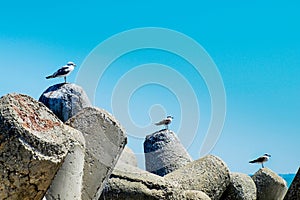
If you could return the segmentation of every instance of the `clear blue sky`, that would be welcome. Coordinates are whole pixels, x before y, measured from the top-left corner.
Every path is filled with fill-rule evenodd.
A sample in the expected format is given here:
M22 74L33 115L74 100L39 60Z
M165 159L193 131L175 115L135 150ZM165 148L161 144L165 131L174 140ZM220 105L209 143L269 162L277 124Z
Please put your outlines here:
M282 1L211 1L204 3L200 1L149 1L149 2L135 1L112 1L104 3L99 1L52 1L48 3L40 1L4 1L0 3L0 96L13 92L28 94L37 99L46 88L61 81L60 79L48 80L44 78L68 61L74 61L79 67L67 78L71 82L76 82L76 76L82 63L95 47L108 38L123 31L135 28L152 27L162 27L180 32L194 39L206 50L217 66L223 81L226 93L226 119L220 138L211 153L220 156L228 165L231 170L247 173L254 173L260 166L247 164L249 160L267 152L273 156L266 166L279 173L296 172L300 164L300 122L300 30L299 26L300 12L300 3L293 1L286 2ZM150 63L160 63L176 70L189 81L196 93L200 109L200 117L199 130L188 150L194 159L199 158L199 150L209 124L211 108L209 94L203 80L195 75L194 70L186 70L188 65L184 60L167 52L150 49L131 52L115 61L103 76L96 93L95 105L113 112L110 99L114 85L128 71L139 65ZM179 129L181 117L180 102L172 92L159 85L151 84L140 88L133 93L125 112L129 110L132 120L139 126L150 124L148 112L152 105L161 104L164 108L166 113L174 115L175 119L171 127L175 132ZM143 137L148 133L129 133L129 136L140 134L140 138L129 137L129 146L138 154L142 152ZM152 114L163 112L154 106ZM153 116L153 120L157 120L162 116ZM127 124L120 120L126 130ZM152 126L153 131L158 129Z

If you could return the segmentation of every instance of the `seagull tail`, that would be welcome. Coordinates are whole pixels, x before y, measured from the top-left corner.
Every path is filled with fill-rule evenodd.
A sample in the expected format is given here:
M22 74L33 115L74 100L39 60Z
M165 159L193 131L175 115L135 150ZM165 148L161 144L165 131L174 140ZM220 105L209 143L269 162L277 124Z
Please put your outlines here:
M54 76L52 75L48 76L47 75L46 79L54 78Z
M251 161L248 162L250 163L255 163L257 161L253 160Z

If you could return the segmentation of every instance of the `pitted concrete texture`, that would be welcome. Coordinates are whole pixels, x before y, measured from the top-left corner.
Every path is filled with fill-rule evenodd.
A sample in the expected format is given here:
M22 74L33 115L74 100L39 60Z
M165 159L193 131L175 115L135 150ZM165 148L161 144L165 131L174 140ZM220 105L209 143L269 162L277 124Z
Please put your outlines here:
M62 165L58 171L49 188L46 194L47 200L81 200L81 197L83 186L82 182L83 178L83 173L85 154L85 141L83 136L81 132L70 127L65 124L65 128L68 129L73 140L72 144L69 149L67 156L66 156Z
M257 191L257 200L272 200L276 199L277 200L282 200L287 192L287 188L285 180L271 170L267 168L261 168L260 170L255 173L252 177L252 178L256 185Z
M74 84L66 83L60 83L62 84L58 84L51 86L40 96L39 101L43 103L55 114L64 122L76 114L85 107L87 107L91 106L91 104L84 90L79 86Z
M293 181L289 188L287 193L286 194L284 198L284 200L299 200L300 198L300 168L299 168L297 173L293 180Z
M226 164L219 158L215 156L209 155L192 162L177 170L173 172L166 175L165 180L174 182L180 185L181 188L185 190L198 190L202 191L208 195L212 200L219 200L221 196L226 189L230 182L229 170Z
M162 130L146 136L144 143L144 150L145 156L146 170L150 172L158 175L163 176L180 168L193 161L191 157L181 143L174 132L169 130L164 129Z
M126 145L117 163L116 167L120 166L118 165L126 164L131 165L137 167L138 167L138 164L136 156L134 152L127 146Z
M118 160L127 142L127 138L125 132L121 126L113 116L104 110L99 108L93 108L89 107L85 108L65 123L82 132L85 138L86 143L85 160L84 164L83 185L82 195L81 199L84 200L98 199L100 196L104 185L110 175Z
M123 200L211 200L204 192L192 190L185 190L180 188L179 185L173 182L168 182L165 178L143 170L128 164L122 163L119 167L114 169L108 182L106 185L100 198L100 200L116 200L114 199Z
M223 194L221 200L256 200L256 186L254 182L251 177L246 174L240 173L230 173L230 183L226 190Z
M41 103L28 96L20 94L8 94L0 99L0 172L1 176L0 187L0 199L42 199L52 180L55 174L61 165L72 143L70 139L70 130L65 128L65 126L48 108Z

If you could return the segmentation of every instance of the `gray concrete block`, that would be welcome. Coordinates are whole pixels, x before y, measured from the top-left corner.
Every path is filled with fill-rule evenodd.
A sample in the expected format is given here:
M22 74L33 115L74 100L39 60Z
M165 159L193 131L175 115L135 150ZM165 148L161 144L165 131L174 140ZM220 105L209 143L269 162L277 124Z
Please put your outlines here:
M83 188L83 174L85 154L85 140L81 132L66 125L65 126L66 129L69 129L70 137L72 138L72 142L70 148L66 157L62 165L58 171L47 192L46 195L47 200L81 200L81 196Z
M100 196L104 185L116 164L127 142L127 138L124 130L114 117L103 109L87 107L89 108L85 108L76 115L68 120L66 123L67 124L83 133L85 139L86 145L83 180L82 200L98 199Z
M118 167L114 169L109 180L106 185L100 198L100 200L116 200L114 199L123 200L210 200L210 198L204 193L200 191L190 190L182 190L177 183L167 181L165 178L143 170L128 164L124 163Z
M91 106L91 104L84 90L79 86L74 84L66 83L60 83L62 84L57 84L49 87L47 90L43 92L39 99L39 101L43 103L55 114L64 122L76 114L85 107L87 107Z
M202 191L192 190L184 190L183 193L186 199L187 200L211 200L211 198L203 192Z
M116 167L118 167L118 166L123 164L127 164L137 167L138 165L137 159L134 153L129 147L125 146L125 147L117 163Z
M147 136L144 142L144 148L145 158L146 170L150 172L158 175L163 176L183 166L184 166L192 161L191 157L181 143L175 133L169 130L164 129L164 130L159 131Z
M299 168L297 173L293 180L291 185L290 186L284 198L284 200L299 200L300 198L300 168Z
M164 177L166 181L174 182L180 185L181 188L185 190L197 190L202 191L208 195L212 200L219 200L221 196L226 189L230 182L229 170L225 163L220 159L214 156L210 155L197 160L192 162L177 170L173 172L168 174Z
M230 183L226 190L223 194L221 198L221 200L256 200L256 186L254 182L251 177L246 174L240 173L230 173Z
M65 158L72 143L69 136L70 132L60 120L45 106L39 102L28 96L19 94L10 94L0 98L0 174L1 178L0 185L0 199L42 199L57 171Z
M287 192L287 188L285 180L271 170L267 168L261 168L260 170L255 173L252 177L252 178L256 185L257 191L257 200L272 200L276 199L277 200L282 200Z

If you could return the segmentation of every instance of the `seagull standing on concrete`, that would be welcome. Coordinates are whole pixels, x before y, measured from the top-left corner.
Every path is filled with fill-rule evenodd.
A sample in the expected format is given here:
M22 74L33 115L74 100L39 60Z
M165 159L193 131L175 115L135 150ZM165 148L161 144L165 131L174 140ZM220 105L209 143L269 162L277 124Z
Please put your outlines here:
M251 163L261 163L262 164L262 168L264 168L264 167L263 163L267 161L268 161L271 156L272 155L270 155L266 153L264 155L254 160L248 162Z
M54 78L59 77L64 77L65 84L66 82L66 76L67 76L73 71L75 66L76 66L76 64L72 62L68 62L67 65L66 65L62 67L54 73L51 75L46 77L46 79Z
M168 129L168 125L172 122L173 117L171 116L166 116L168 117L164 119L159 122L158 122L154 124L158 126L161 125L165 125L165 128Z

